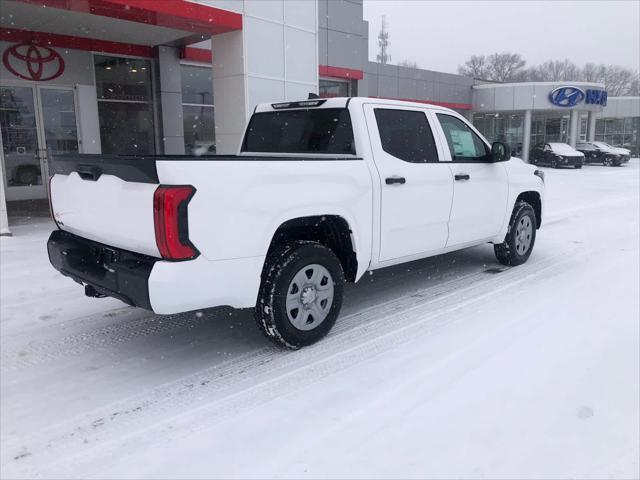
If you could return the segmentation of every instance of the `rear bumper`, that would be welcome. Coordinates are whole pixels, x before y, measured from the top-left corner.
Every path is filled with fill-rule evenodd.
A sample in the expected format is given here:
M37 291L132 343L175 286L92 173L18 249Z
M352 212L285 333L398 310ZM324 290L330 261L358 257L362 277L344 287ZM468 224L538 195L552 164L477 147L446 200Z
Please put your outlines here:
M152 270L157 260L151 257L112 247L77 236L61 230L56 230L51 235L47 244L49 259L54 268L81 284L93 287L97 293L116 298L130 305L152 310L149 293L149 279Z
M202 255L194 260L179 262L170 262L95 242L61 230L56 230L51 235L47 245L50 262L58 271L83 285L91 287L99 294L116 298L130 305L147 309L160 314L171 314L224 305L240 308L255 306L265 256L259 256L208 262Z

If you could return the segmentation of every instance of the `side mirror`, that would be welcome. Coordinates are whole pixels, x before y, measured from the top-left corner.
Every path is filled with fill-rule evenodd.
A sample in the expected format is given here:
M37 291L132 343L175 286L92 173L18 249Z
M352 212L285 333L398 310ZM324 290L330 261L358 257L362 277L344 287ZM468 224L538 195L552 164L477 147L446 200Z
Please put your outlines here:
M493 142L491 149L491 157L493 162L499 162L508 161L511 157L511 151L510 147L506 144L501 142Z

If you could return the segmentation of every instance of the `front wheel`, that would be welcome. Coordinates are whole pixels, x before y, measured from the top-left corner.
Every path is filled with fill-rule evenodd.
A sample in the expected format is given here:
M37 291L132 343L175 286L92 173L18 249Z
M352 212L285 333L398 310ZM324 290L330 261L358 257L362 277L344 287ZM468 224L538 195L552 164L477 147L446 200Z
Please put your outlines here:
M532 206L528 202L520 201L516 205L513 211L507 234L503 243L494 246L494 252L497 259L501 264L511 266L521 265L527 261L532 251L535 242L537 226L535 212Z
M266 336L277 344L293 349L297 349L315 343L327 334L333 326L340 312L343 297L344 277L342 266L333 251L319 243L302 241L295 241L278 248L266 261L255 311L255 315L258 325Z
M605 157L603 161L603 165L606 166L612 166L612 160L610 158L606 157Z
M552 168L557 169L559 168L559 165L557 160L556 159L552 159L551 164Z

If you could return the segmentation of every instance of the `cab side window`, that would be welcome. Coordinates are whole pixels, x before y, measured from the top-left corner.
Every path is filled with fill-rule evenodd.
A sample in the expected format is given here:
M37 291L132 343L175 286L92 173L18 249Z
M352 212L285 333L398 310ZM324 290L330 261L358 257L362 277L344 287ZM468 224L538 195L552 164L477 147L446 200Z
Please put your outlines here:
M438 162L438 156L435 141L425 113L420 111L375 108L374 110L383 151L401 160L412 163L429 163Z
M487 162L490 158L490 152L488 148L478 135L459 119L450 115L437 113L437 116L446 138L453 161L464 162Z

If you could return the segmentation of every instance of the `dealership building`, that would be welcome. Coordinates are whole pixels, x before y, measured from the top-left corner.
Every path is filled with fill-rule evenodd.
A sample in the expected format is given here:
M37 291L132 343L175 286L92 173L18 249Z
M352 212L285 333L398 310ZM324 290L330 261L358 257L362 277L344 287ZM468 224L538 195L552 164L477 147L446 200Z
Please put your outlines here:
M368 62L369 28L363 17L363 0L2 0L0 15L0 113L3 188L0 208L6 202L10 209L24 201L46 199L48 162L52 155L71 152L117 154L197 154L232 153L237 150L247 118L258 103L306 98L310 92L325 96L362 96L410 100L449 107L465 115L488 139L505 141L526 160L530 147L539 142L556 141L574 144L581 140L598 140L631 148L637 156L640 145L640 97L607 97L604 85L591 83L492 83L453 74Z

